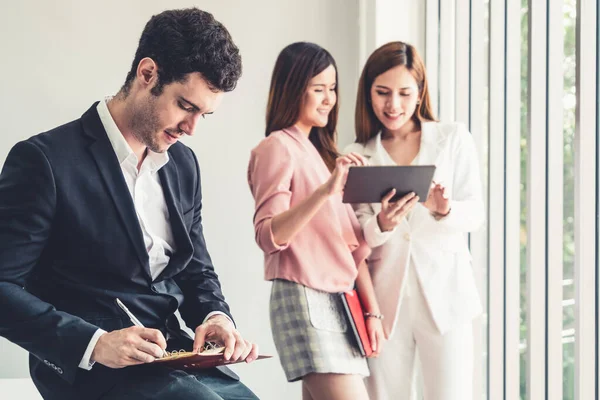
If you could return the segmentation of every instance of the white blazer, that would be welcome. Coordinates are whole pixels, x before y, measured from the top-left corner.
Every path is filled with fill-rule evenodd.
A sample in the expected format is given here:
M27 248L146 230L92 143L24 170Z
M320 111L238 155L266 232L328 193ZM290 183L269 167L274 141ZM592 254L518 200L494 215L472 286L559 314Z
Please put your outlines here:
M406 274L412 260L434 321L441 335L452 328L454 324L467 322L481 313L482 308L471 265L471 258L465 233L477 230L484 222L484 207L477 155L472 137L463 124L428 122L422 124L421 145L417 160L419 165L437 165L433 180L444 185L451 200L451 210L448 216L437 221L421 203L415 206L409 219L405 219L391 232L380 232L376 216L381 210L381 203L356 205L355 210L363 230L366 241L373 250L368 261L378 302L385 317L383 325L387 338L393 333L403 293ZM344 153L357 152L369 160L370 165L390 165L394 162L381 144L381 133L365 144L353 143L345 149Z

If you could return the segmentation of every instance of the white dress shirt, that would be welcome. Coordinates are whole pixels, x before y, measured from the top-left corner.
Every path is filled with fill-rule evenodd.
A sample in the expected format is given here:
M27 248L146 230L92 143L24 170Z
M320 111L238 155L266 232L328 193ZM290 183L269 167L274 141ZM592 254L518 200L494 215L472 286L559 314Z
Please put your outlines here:
M115 152L128 188L134 203L136 212L143 236L145 247L149 257L149 264L152 280L156 279L166 266L175 250L175 245L169 219L169 215L163 191L158 174L159 169L163 167L169 160L168 152L156 153L148 150L138 172L137 167L139 161L115 123L108 109L107 100L98 103L97 110L108 137Z
M145 246L149 256L149 265L152 278L154 281L165 268L176 248L170 223L168 210L158 172L169 160L168 152L156 153L148 150L138 172L138 159L120 131L110 113L107 104L112 97L108 97L98 103L97 110L98 114L116 155L133 201L143 237ZM78 367L88 370L93 366L94 362L90 362L92 352L99 338L105 331L99 328L92 337ZM208 314L204 321L216 314L226 315L218 310Z

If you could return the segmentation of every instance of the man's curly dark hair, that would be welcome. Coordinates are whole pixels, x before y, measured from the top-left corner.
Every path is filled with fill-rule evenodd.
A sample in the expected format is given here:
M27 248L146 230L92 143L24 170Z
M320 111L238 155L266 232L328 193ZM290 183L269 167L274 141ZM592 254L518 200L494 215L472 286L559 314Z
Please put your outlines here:
M215 91L229 92L235 88L242 71L241 56L228 31L221 23L215 20L212 14L195 8L169 10L153 16L146 25L142 33L134 59L122 90L126 96L135 77L139 62L144 58L148 57L154 60L158 67L158 82L151 92L157 96L161 94L164 86L174 82L184 82L189 73L199 72L207 82L210 88Z

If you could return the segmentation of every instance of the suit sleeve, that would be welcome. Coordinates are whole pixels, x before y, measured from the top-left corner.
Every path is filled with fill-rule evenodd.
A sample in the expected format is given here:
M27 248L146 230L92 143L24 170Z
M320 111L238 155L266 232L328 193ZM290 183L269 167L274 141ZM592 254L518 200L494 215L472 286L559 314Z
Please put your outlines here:
M0 178L0 305L0 335L23 348L41 360L68 382L73 382L81 359L91 339L98 328L80 318L58 310L52 305L29 293L27 289L27 280L36 267L49 238L56 205L56 192L53 173L48 160L40 148L33 143L25 141L14 146L6 159Z
M374 248L382 245L386 243L388 239L392 236L396 229L395 227L393 230L382 232L377 221L377 216L371 204L364 204L359 204L353 205L356 215L363 231L364 237L370 248Z
M192 258L186 268L174 278L184 295L184 301L180 309L181 317L192 330L201 325L209 314L216 311L224 313L233 321L229 307L225 300L218 277L216 273L210 256L208 252L202 225L202 201L200 171L197 159L192 152L196 170L196 188L194 203L194 214L192 226L190 232L190 238L194 249Z
M439 227L443 229L456 232L472 232L481 227L485 220L485 213L482 195L482 186L478 160L475 145L472 136L461 123L457 129L458 138L457 145L453 155L454 165L453 192L451 202L451 210L449 215L439 220Z

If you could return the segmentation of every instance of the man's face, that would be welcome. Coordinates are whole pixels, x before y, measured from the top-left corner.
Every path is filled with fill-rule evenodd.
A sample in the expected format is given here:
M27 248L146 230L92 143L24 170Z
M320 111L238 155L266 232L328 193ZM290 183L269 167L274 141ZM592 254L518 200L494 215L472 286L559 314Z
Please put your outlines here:
M224 92L213 92L204 79L199 73L191 73L183 83L175 82L164 86L161 95L155 96L150 91L150 86L142 94L131 106L130 111L129 128L137 140L144 144L149 150L159 153L164 152L184 134L190 135L194 134L197 122L207 114L211 114L219 106Z

